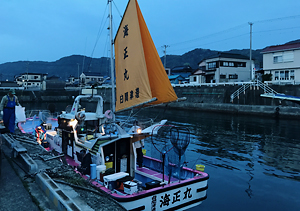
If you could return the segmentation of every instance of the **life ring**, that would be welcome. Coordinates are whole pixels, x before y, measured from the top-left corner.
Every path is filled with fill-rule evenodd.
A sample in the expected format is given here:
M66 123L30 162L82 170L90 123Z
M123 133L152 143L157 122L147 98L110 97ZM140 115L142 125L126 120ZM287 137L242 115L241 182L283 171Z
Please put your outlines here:
M77 112L75 116L75 118L79 121L84 121L86 117L85 112L81 111L79 112Z
M111 110L107 110L106 112L105 110L105 117L108 119L112 119L113 117L113 112Z

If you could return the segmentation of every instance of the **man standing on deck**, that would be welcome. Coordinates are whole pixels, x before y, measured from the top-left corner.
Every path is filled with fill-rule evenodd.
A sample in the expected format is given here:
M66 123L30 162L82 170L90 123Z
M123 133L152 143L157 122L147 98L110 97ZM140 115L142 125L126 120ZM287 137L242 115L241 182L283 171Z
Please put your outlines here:
M7 95L4 96L1 101L0 106L1 115L3 115L3 122L5 126L5 127L9 129L10 133L14 133L15 127L15 118L16 120L15 113L15 108L16 104L17 106L21 105L19 103L18 97L14 95L16 94L14 89L10 89Z

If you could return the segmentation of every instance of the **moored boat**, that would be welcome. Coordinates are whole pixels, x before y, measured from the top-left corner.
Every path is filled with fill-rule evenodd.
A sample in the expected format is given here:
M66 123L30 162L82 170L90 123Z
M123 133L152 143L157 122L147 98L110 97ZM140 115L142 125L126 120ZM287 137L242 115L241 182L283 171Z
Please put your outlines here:
M81 95L77 96L69 112L63 111L58 117L56 130L46 135L51 149L64 154L69 165L74 166L77 172L101 190L108 194L128 210L184 210L199 205L206 197L207 183L209 177L207 173L184 167L184 153L189 144L189 130L166 124L167 120L163 120L146 125L136 119L127 127L123 121L116 121L115 112L175 102L178 98L173 89L157 52L139 7L137 0L129 0L126 10L114 41L115 47L116 97L114 95L114 80L112 80L112 110L103 111L103 98L97 94L97 89L84 89ZM159 156L144 155L141 162L140 154L142 143L146 139L151 138L151 143ZM83 169L84 160L88 154L89 158L89 169ZM112 55L112 74L111 78L114 78L113 57ZM110 8L112 2L109 0Z

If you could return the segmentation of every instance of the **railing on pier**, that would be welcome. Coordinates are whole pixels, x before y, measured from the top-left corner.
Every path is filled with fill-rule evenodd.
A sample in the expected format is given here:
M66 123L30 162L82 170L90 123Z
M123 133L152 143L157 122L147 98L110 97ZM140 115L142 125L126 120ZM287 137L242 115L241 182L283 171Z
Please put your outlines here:
M278 93L267 85L258 80L254 81L256 82L251 82L245 83L229 97L232 99L229 101L233 102L233 101L237 96L238 98L241 93L245 94L246 90L250 87L250 88L252 87L256 88L255 87L263 89L265 95L266 94L273 95Z

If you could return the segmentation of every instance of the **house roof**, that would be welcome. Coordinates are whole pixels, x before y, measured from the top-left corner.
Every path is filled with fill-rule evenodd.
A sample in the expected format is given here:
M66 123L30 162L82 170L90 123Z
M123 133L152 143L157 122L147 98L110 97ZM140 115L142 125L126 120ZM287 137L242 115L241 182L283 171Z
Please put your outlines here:
M217 53L212 55L202 60L201 63L204 60L216 58L229 58L240 59L244 59L249 60L249 57L244 55L239 54L227 53L223 52L219 52Z
M168 80L171 80L179 78L184 79L181 75L171 75L167 77L170 79Z
M267 53L280 51L289 50L300 49L300 43L287 43L289 44L279 45L269 46L265 48L260 52L262 53Z
M201 75L205 74L205 71L201 70L202 69L198 69L191 74L193 75Z

